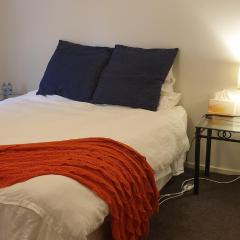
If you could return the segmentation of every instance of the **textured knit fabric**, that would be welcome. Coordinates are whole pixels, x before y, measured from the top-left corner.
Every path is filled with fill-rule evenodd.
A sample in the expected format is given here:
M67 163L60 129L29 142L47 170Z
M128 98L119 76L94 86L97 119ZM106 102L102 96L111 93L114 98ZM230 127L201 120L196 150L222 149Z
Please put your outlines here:
M54 142L0 146L0 188L6 187L16 183L22 182L37 176L50 174L63 175L76 180L83 184L92 190L108 204L112 218L112 233L115 240L134 240L148 234L149 228L149 220L151 216L158 208L157 200L158 194L154 179L153 171L144 157L134 150L126 145L110 139L102 138L87 138L83 139Z

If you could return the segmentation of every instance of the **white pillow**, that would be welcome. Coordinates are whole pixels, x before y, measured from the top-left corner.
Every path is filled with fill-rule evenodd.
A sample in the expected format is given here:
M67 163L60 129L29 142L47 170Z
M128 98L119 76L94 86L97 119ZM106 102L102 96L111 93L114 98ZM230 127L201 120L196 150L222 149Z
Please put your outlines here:
M173 75L172 68L171 68L167 76L163 85L162 84L160 100L158 109L160 110L163 109L167 109L172 108L178 104L181 98L181 94L174 91L174 85L176 80L175 79Z

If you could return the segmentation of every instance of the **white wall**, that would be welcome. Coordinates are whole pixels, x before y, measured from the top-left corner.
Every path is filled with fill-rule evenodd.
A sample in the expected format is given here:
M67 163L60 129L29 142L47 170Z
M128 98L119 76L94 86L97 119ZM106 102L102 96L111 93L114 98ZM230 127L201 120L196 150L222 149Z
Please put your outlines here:
M189 133L192 138L194 124L202 114L206 112L208 100L216 90L236 86L238 61L236 56L229 46L229 42L240 36L239 26L240 22L240 0L203 0L199 1L189 0L100 0L5 0L1 0L4 21L3 21L1 41L4 51L1 55L4 68L2 79L13 82L17 91L22 92L37 88L50 57L54 50L59 39L63 39L90 45L103 45L112 46L116 43L149 48L154 47L179 47L180 51L175 66L175 74L177 78L177 89L183 93L182 103L188 111L189 117ZM240 162L236 156L240 153L235 144L213 144L213 164L219 167L240 170Z

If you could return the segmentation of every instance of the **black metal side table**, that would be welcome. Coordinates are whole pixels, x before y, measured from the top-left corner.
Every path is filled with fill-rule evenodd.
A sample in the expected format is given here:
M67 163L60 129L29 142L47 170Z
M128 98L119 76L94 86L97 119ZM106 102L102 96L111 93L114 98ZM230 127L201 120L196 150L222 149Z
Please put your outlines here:
M240 144L240 139L233 137L236 133L240 133L240 117L234 117L212 116L203 116L200 121L195 127L196 131L195 132L195 164L194 187L194 194L199 194L199 183L200 161L200 157L201 139L206 138L206 147L205 170L205 176L209 176L210 172L211 152L211 143L212 139L216 140L232 142L239 142Z

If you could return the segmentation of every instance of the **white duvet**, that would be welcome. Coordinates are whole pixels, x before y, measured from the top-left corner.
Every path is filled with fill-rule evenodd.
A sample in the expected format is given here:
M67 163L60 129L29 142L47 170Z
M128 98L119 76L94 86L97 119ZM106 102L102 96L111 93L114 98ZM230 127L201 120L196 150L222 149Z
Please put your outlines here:
M34 91L23 96L0 102L0 145L28 143L82 138L87 137L108 137L126 143L144 155L154 171L163 170L171 165L174 175L183 172L183 162L177 161L182 154L188 150L189 144L186 132L186 112L181 106L155 112L138 109L133 109L125 107L97 105L72 101L58 96L36 96ZM41 240L84 240L103 223L104 219L109 213L107 204L88 189L74 180L63 176L47 175L34 178L28 181L0 190L0 240L30 240L34 239Z

